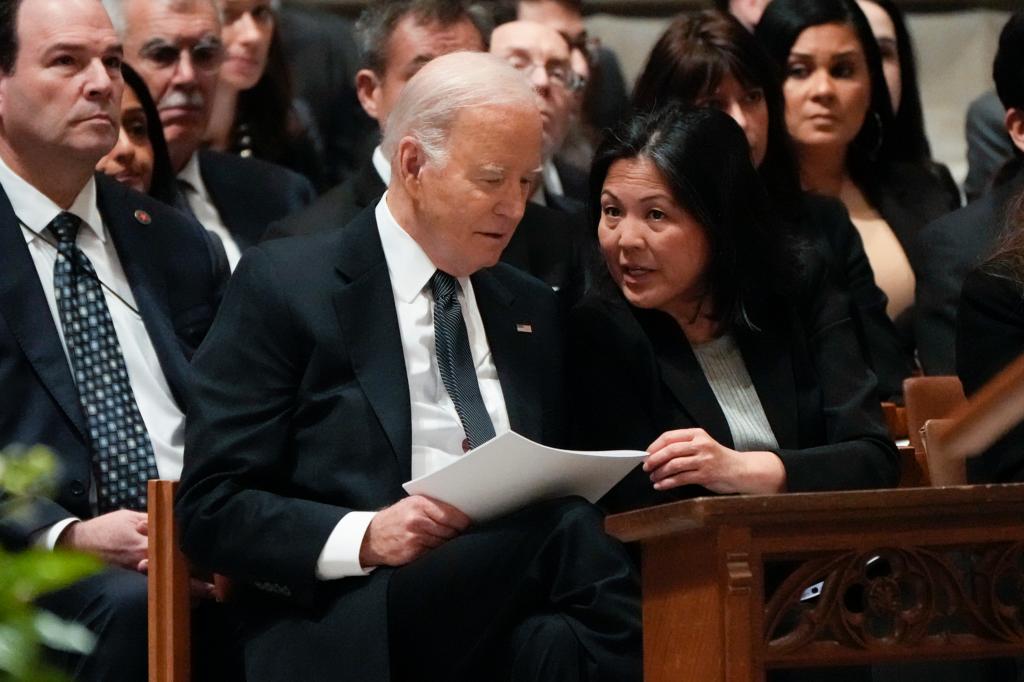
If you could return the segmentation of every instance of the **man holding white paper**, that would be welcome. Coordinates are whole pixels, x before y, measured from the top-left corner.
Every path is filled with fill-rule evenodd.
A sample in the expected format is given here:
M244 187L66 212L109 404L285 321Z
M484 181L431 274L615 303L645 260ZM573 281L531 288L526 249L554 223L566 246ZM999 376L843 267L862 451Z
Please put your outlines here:
M601 513L580 499L551 500L476 526L454 506L402 492L401 483L454 462L466 451L510 429L542 443L557 445L562 436L561 335L556 298L544 284L504 265L495 265L519 221L540 165L541 119L527 81L503 61L485 54L456 53L435 59L410 80L390 115L382 147L394 169L388 193L344 230L268 243L246 252L209 337L196 356L197 399L190 413L178 510L185 552L199 565L241 581L247 680L321 680L640 680L639 591L634 568L620 545L603 533Z

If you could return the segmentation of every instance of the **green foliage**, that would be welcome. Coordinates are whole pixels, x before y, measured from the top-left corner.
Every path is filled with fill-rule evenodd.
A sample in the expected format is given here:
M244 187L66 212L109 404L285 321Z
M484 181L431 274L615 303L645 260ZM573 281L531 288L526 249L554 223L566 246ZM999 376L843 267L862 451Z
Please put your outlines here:
M96 558L71 552L32 550L8 554L0 548L0 680L17 680L23 682L63 682L63 676L43 664L40 657L42 645L55 649L87 653L92 650L94 639L92 633L80 625L65 622L50 613L37 608L33 601L40 596L67 586L100 570L103 564ZM5 516L28 513L27 498L45 493L52 484L57 460L46 448L36 447L28 450L0 454L0 488L7 494L0 508L0 512Z

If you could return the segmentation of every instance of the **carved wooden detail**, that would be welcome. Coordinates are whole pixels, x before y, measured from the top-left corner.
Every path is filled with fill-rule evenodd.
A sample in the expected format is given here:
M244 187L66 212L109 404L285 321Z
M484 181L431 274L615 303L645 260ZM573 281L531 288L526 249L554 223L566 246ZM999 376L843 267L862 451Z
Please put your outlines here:
M862 651L970 641L1024 645L1024 543L1005 543L942 548L881 548L868 551L841 552L805 562L786 577L766 604L764 642L766 657L784 656L814 644ZM819 596L806 599L808 588L820 584Z
M728 590L729 594L749 594L752 585L753 575L750 563L750 558L748 553L729 553L726 558L726 567L728 574Z

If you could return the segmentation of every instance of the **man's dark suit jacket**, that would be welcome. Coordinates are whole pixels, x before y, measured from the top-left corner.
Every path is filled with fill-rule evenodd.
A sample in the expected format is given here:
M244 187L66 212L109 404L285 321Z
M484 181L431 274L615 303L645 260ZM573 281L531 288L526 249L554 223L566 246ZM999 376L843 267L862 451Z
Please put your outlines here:
M873 373L867 368L845 296L824 288L801 308L783 304L753 318L761 331L735 331L735 339L780 448L775 451L784 463L789 491L830 490L894 486L899 476L898 455L882 419ZM573 309L569 326L568 361L573 448L645 449L665 431L699 427L728 448L734 441L722 410L680 326L664 312L634 308L618 295L591 293ZM607 495L603 504L612 511L653 505L709 492L695 485L664 492L654 490L646 473L637 468Z
M198 394L187 425L185 470L176 509L186 554L199 565L258 586L249 594L247 671L259 670L261 679L298 679L332 669L345 679L371 682L388 680L386 597L390 569L380 567L368 576L319 583L314 573L318 557L335 524L351 510L377 510L406 496L400 485L411 477L411 424L409 391L390 279L373 212L365 211L346 230L331 230L308 237L270 241L249 250L235 271L213 328L194 360ZM561 343L557 299L547 287L511 267L501 264L471 277L513 430L530 438L552 444L563 441ZM327 613L345 613L344 621L334 627L316 621ZM292 597L279 605L263 590ZM522 323L532 324L532 334L520 331Z
M913 247L918 265L916 269L915 335L918 341L919 360L926 374L946 375L955 373L957 363L955 348L957 310L963 282L968 273L991 254L1006 224L1007 208L1013 198L1024 186L1024 171L1020 171L1012 180L995 188L976 201L931 223L919 234Z
M965 134L967 145L968 172L964 184L964 191L968 202L973 202L989 191L1005 165L1014 158L1014 146L1006 128L1005 119L1006 110L993 89L977 97L968 107L965 124Z
M586 239L582 224L558 211L527 202L526 211L500 260L531 274L560 292L560 298L569 304L579 299L586 287L587 267L595 256L593 240ZM310 234L342 228L367 208L375 205L387 189L372 163L367 163L353 177L326 193L304 210L270 225L263 240Z
M971 396L1024 352L1024 287L1016 277L983 266L969 274L964 282L958 315L956 341L958 351L956 366L966 394ZM967 461L968 478L973 483L1010 482L1024 481L1024 425L1018 425L980 456Z
M4 518L5 531L26 541L33 532L70 516L90 518L91 458L86 420L79 402L76 386L39 278L21 229L5 194L0 189L0 384L7 395L0 413L0 448L12 443L47 445L55 451L62 466L52 500L35 500L31 518ZM99 173L97 177L98 205L128 281L164 375L180 408L188 407L191 371L188 362L213 320L227 266L216 258L207 232L172 209Z
M314 200L316 194L309 180L295 172L261 160L202 149L199 153L200 174L224 224L243 251L257 242L271 222L282 219L302 209Z
M911 374L912 356L904 347L896 328L886 312L888 299L877 285L859 233L851 222L844 206L837 200L807 193L803 195L790 218L792 229L814 249L819 251L832 280L844 291L848 293L868 357L877 377L881 399L889 399L902 393L902 381Z

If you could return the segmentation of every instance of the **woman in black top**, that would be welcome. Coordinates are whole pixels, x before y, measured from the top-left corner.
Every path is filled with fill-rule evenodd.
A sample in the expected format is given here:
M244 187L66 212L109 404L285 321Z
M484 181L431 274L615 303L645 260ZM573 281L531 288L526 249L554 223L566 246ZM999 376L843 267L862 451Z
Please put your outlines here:
M606 497L605 504L613 510L645 506L705 492L752 493L892 486L898 478L897 454L882 422L873 373L867 368L846 296L832 289L818 257L804 262L797 244L777 230L743 133L730 117L713 109L684 110L671 105L651 115L635 117L607 136L597 153L591 175L591 209L598 218L597 233L610 277L572 311L569 358L572 368L574 431L579 448L650 448L644 468L635 470Z
M733 16L723 12L710 10L677 16L657 42L635 86L633 103L637 112L651 111L668 102L677 101L690 106L713 106L731 115L742 126L751 148L751 157L769 193L773 208L786 230L811 242L820 252L837 284L849 293L884 399L902 393L902 381L911 373L912 357L905 352L892 322L886 314L887 298L877 286L860 238L840 202L801 191L796 161L785 125L783 94L776 70L758 42Z
M776 0L769 5L754 32L783 75L787 127L796 147L802 185L807 189L842 200L860 233L877 282L889 299L888 312L898 326L908 350L914 348L911 317L918 253L911 247L916 233L927 223L959 206L959 195L946 170L926 160L908 156L898 136L878 45L864 16L854 0Z

